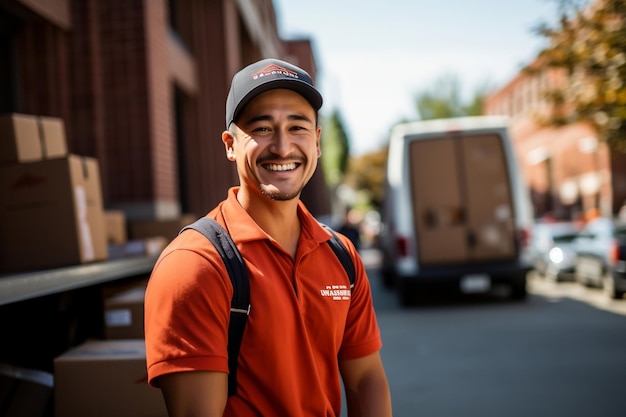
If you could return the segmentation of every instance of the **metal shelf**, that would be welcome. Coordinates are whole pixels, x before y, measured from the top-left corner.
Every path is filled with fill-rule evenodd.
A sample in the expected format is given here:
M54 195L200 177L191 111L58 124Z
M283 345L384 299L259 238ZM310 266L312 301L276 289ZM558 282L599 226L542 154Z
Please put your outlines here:
M150 273L158 257L144 256L118 259L88 264L72 266L48 270L10 275L0 276L0 305L8 304L66 291L98 284L119 279Z

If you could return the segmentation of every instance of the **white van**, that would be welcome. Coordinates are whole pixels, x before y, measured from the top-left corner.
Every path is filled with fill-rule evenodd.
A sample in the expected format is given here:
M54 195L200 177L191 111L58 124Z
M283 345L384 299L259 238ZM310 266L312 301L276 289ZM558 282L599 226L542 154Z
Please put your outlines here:
M389 287L394 287L403 304L408 304L416 292L438 288L467 293L486 292L504 285L508 288L512 299L524 299L526 295L526 276L531 267L527 246L533 218L528 190L524 184L507 131L508 118L499 116L478 116L422 121L399 124L392 129L388 152L385 205L383 211L383 229L380 240L383 257L383 281Z

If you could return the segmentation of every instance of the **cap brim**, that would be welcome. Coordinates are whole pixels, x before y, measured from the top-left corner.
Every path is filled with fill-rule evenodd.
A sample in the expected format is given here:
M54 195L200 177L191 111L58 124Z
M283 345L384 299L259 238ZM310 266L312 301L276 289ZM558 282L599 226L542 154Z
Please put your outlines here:
M323 104L323 99L318 90L314 88L309 84L303 81L292 79L273 79L257 86L242 98L233 112L233 117L229 124L235 121L248 103L260 94L270 90L283 88L291 90L296 92L305 98L317 113Z

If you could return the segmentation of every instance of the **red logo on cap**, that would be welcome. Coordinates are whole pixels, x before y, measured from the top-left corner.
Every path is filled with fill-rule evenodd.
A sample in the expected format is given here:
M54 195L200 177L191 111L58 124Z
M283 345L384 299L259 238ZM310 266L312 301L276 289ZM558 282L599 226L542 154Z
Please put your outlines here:
M285 68L275 64L272 64L253 74L252 73L252 78L255 79L266 76L280 74L290 77L295 78L299 78L297 72L291 71Z

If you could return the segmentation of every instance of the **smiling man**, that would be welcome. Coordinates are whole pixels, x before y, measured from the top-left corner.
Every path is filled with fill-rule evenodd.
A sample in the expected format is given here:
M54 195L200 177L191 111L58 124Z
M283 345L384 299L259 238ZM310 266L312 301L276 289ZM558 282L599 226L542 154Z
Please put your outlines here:
M249 65L234 76L226 105L226 130L222 135L227 158L236 164L240 185L230 189L227 198L206 215L220 224L234 240L248 270L250 286L250 310L238 358L236 392L228 395L228 343L231 300L234 291L226 268L216 249L197 231L189 230L180 234L162 253L150 277L145 300L145 330L149 384L161 389L171 417L214 416L308 416L323 417L340 416L342 398L341 380L344 384L349 416L391 417L391 400L387 379L379 353L382 344L365 269L356 249L345 236L339 235L355 266L355 283L353 288L342 264L327 242L332 236L308 211L300 199L301 192L314 173L321 153L318 111L322 104L322 97L305 71L289 63L274 59L267 59Z

